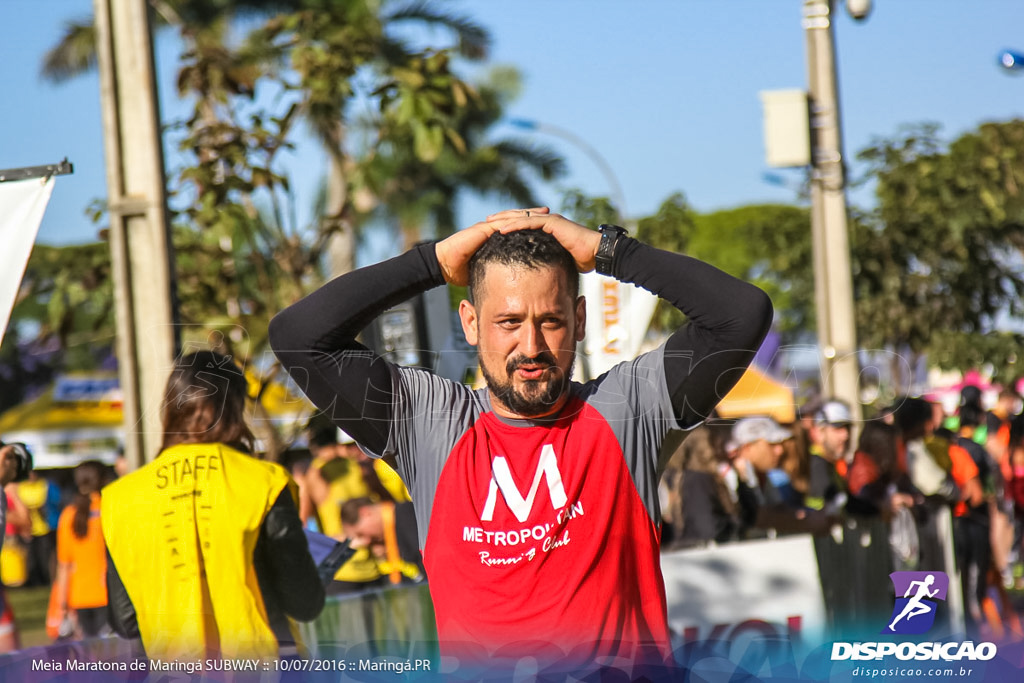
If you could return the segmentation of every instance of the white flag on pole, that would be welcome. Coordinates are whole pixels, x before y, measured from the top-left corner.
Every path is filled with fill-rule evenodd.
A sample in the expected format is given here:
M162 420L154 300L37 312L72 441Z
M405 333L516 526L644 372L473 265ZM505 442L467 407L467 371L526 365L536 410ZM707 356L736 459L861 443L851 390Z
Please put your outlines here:
M3 338L14 305L27 262L43 216L54 186L54 177L36 178L0 183L0 246L0 301L0 343Z
M581 276L581 289L587 300L588 308L584 348L587 355L587 368L591 378L598 376L620 362L634 358L640 349L653 315L658 298L646 290L590 271Z

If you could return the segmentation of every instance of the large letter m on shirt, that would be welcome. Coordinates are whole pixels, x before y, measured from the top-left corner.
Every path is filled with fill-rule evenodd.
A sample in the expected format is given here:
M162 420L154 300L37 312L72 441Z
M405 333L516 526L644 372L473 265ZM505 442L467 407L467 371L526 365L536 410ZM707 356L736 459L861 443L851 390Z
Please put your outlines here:
M492 463L492 476L490 481L488 494L481 517L482 521L492 521L498 492L500 490L507 504L519 522L525 522L531 510L543 475L546 481L552 506L556 510L567 504L567 498L552 444L543 445L537 469L527 496L524 498L513 480L506 458L502 456L494 456Z

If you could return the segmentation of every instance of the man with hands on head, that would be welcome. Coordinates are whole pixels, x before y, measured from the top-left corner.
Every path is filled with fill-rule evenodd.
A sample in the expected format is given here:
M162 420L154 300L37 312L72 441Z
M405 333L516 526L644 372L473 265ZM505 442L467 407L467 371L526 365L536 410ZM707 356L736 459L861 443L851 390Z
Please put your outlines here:
M661 443L669 430L691 428L702 421L747 367L773 319L770 300L762 291L697 260L644 245L613 225L594 231L541 208L500 212L437 243L421 245L393 259L343 275L281 313L270 324L270 341L280 360L314 403L373 456L394 458L413 499L442 652L461 661L513 666L520 656L535 657L540 664L580 669L595 661L621 667L665 662L670 652L665 596L659 558L660 526L658 491ZM475 391L422 370L393 365L354 340L361 329L384 310L415 294L446 283L470 286L458 310L466 340L477 348L486 387ZM583 384L570 381L577 343L584 338L586 303L578 294L578 273L594 270L645 288L677 306L689 319L662 346Z

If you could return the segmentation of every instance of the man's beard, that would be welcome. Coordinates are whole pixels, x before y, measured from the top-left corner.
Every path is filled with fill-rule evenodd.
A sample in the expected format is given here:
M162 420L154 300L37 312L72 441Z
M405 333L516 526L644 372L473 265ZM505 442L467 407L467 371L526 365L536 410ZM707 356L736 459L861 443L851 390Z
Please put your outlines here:
M500 381L489 373L483 359L479 357L479 365L490 392L496 399L513 413L526 417L541 416L551 412L552 408L567 390L572 376L574 361L574 353L566 373L556 366L556 361L553 355L548 352L542 352L532 359L522 355L511 357L506 364L506 381ZM543 366L549 376L547 379L523 380L521 390L515 386L513 379L515 370L524 365L532 365Z

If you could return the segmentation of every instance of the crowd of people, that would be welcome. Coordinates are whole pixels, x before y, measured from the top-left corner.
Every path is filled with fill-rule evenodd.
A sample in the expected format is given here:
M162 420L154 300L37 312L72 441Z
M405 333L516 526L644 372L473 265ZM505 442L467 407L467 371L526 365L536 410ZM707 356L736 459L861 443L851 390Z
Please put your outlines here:
M122 459L114 466L88 460L71 469L33 470L27 479L4 487L8 507L3 579L9 587L51 587L46 632L55 641L118 635L143 638L148 653L186 657L231 650L222 639L241 644L240 655L261 649L268 657L302 651L284 615L305 621L318 615L325 596L425 580L409 496L400 479L385 462L369 460L344 433L332 426L316 425L308 432L308 447L288 451L283 458L289 469L262 460L244 418L246 389L240 368L210 351L180 358L168 384L163 416L165 432L161 453L148 465L129 475ZM357 551L323 587L307 546L306 529L349 543ZM0 653L15 650L21 645L10 601L4 599L0 630ZM194 390L215 375L225 395L208 397ZM212 613L198 628L188 626L190 616ZM257 590L247 578L250 568L258 575ZM189 579L176 582L175 569L182 569ZM229 469L231 483L216 475ZM210 408L223 398L223 411Z
M1019 395L1011 389L1003 390L990 410L982 405L982 392L975 386L964 387L956 411L947 415L940 403L917 397L904 397L855 425L848 405L835 399L810 401L799 411L798 420L785 428L770 417L748 417L737 420L711 419L697 429L674 451L666 469L661 491L665 524L662 549L682 549L797 532L825 534L844 516L879 517L887 521L894 570L933 570L945 567L938 538L940 510L951 512L955 558L962 577L966 615L971 626L976 626L1002 609L989 596L993 588L1005 604L1007 589L1024 589L1024 422Z
M0 565L4 587L50 587L51 591L47 619L47 630L57 639L92 637L111 633L106 615L107 598L105 582L106 560L99 516L100 489L116 477L115 469L97 461L85 461L74 468L42 471L32 470L24 480L3 487L7 511ZM5 592L0 588L0 653L15 650L21 645L15 616Z
M888 522L894 569L937 568L938 519L949 509L970 626L981 624L990 584L1003 588L1017 581L1024 514L1024 422L1017 395L1008 392L987 412L975 387L966 388L954 416L924 399L907 397L856 424L848 406L834 398L808 403L789 427L759 415L728 422L714 417L718 389L731 387L752 359L772 320L772 305L762 291L694 259L652 248L607 225L596 232L540 208L501 212L444 240L338 278L276 316L268 330L274 353L326 419L309 426L308 450L285 453L280 465L262 458L245 416L247 388L244 372L229 358L203 350L177 359L162 402L163 442L158 455L132 473L89 462L78 465L63 496L40 476L7 487L8 548L27 549L23 582L52 582L50 609L56 638L86 638L110 632L140 640L149 658L182 659L303 656L307 651L294 622L316 619L329 595L424 581L428 576L441 649L488 668L495 652L584 670L606 657L633 663L631 671L651 673L671 664L670 633L659 552L795 533L827 534L844 515L879 517ZM485 387L475 390L419 369L394 365L356 340L365 323L404 297L446 283L470 287L458 310L467 343L477 347ZM583 384L569 381L587 318L577 275L590 270L644 287L673 303L688 319L662 346ZM326 537L331 546L356 553L327 574L311 549Z
M670 458L660 487L664 522L662 550L684 549L792 533L824 533L843 515L878 516L890 523L894 569L933 568L941 562L929 540L936 534L930 523L941 507L953 512L957 561L961 564L968 616L977 623L982 619L987 589L997 583L1008 589L1024 589L1024 421L1018 394L1006 389L990 411L982 407L980 390L968 386L955 413L947 416L939 403L907 396L859 425L856 445L850 409L839 400L812 401L804 405L795 424L784 426L769 417L749 417L731 421L712 418L692 431ZM297 513L304 527L352 544L358 550L326 587L327 594L340 594L425 580L412 502L400 478L384 460L368 458L347 434L327 422L310 427L307 448L287 452L283 459L297 485ZM92 637L111 633L106 580L107 551L100 525L101 489L118 477L115 468L90 460L70 470L34 471L26 481L8 485L6 581L21 586L53 586L49 617L57 639ZM1 621L8 651L19 646L9 603Z

